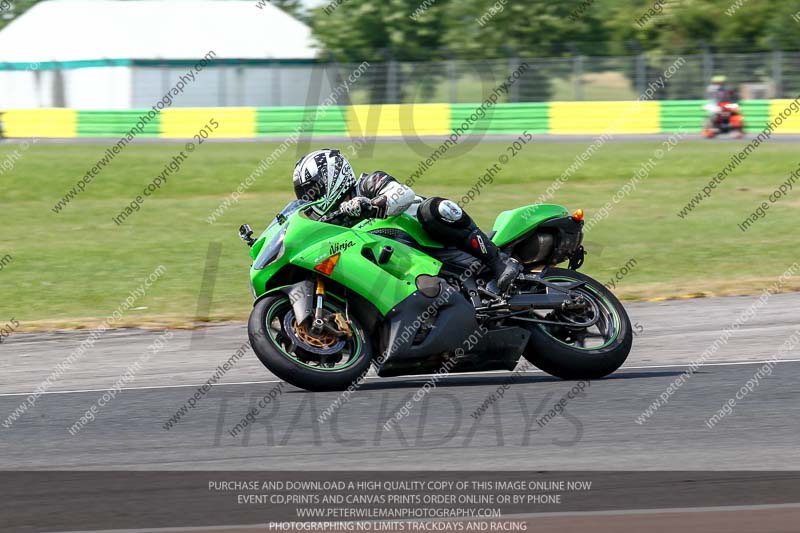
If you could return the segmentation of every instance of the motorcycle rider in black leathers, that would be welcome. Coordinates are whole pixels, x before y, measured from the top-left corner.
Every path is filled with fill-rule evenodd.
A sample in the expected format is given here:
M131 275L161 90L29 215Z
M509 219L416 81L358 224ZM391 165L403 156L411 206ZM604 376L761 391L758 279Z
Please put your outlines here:
M298 160L293 175L293 182L297 198L309 201L314 201L324 198L324 202L311 208L314 215L320 218L337 210L353 219L368 218L384 218L406 212L416 217L429 235L444 245L453 246L477 258L490 268L494 274L498 290L503 293L523 270L520 264L500 251L464 210L454 202L440 197L423 198L416 195L412 189L400 183L390 175L382 171L362 174L356 181L351 165L339 151L334 149L321 149L313 152Z

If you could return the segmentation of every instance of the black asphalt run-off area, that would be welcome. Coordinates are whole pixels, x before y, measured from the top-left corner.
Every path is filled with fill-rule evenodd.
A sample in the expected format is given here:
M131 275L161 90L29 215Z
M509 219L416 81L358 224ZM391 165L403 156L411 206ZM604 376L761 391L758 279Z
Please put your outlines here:
M536 422L576 385L532 370L516 380L477 420L471 414L509 379L510 372L446 376L416 403L412 398L429 377L370 379L331 418L321 422L317 419L340 394L307 392L280 383L250 354L168 431L163 425L247 338L241 323L209 328L189 348L191 332L176 332L174 340L111 403L98 411L96 418L73 436L67 431L160 332L125 330L109 333L10 428L0 427L3 445L1 469L395 469L399 470L486 469L703 469L800 469L800 356L800 350L791 351L711 430L705 422L722 408L799 327L795 316L800 294L775 295L644 424L635 421L755 298L735 297L627 305L633 321L643 327L627 364L605 380L596 380L566 404L564 413L544 423ZM5 420L39 381L85 337L85 333L15 334L3 347L0 390L0 419ZM280 392L249 427L235 437L228 433L257 401L272 390ZM387 431L383 424L410 399L409 414Z

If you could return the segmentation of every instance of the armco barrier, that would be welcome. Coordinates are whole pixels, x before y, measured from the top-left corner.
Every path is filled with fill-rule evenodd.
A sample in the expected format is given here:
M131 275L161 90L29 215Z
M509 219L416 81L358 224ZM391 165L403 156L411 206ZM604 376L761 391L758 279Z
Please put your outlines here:
M782 122L778 127L777 131L783 133L800 133L800 113L794 113L787 119ZM770 102L769 109L769 115L771 119L775 120L780 113L789 106L792 101L787 99L785 100L774 100Z
M534 134L543 134L549 132L549 103L545 102L540 103L523 103L499 104L490 108L482 118L478 112L479 104L454 104L450 106L450 130L462 129L467 121L470 125L469 134L517 134L526 130Z
M660 102L661 109L660 114L661 118L660 125L662 132L669 133L684 130L696 129L704 123L707 115L703 107L707 102L703 100L685 100L681 101L664 101ZM745 118L745 128L751 131L763 129L770 118L770 100L754 100L741 103L742 114Z
M71 109L49 108L42 109L10 110L0 112L3 136L10 137L60 138L72 138L77 136L77 112Z
M770 101L766 100L756 100L744 102L741 105L742 112L745 119L745 126L746 130L753 131L762 130L773 116L770 113ZM786 133L782 128L779 132Z
M287 137L296 133L303 137L401 137L408 140L423 136L445 136L456 130L468 135L517 135L526 130L534 134L615 134L669 133L681 130L700 132L706 115L703 99L678 101L556 102L499 104L483 110L480 104L356 105L350 106L257 108L253 107L197 108L167 108L148 122L138 136L168 138L191 138L214 118L219 125L214 131L214 138ZM125 136L149 110L89 111L66 109L34 109L30 110L0 110L2 129L6 137L45 137L64 138L83 137L116 138ZM754 100L741 103L747 130L758 131L790 104L791 100ZM786 119L778 128L776 133L800 133L800 113Z
M131 110L127 111L78 111L77 122L77 137L106 137L119 138L127 136L132 129L137 128L136 136L157 137L161 135L160 116L158 115L151 119L147 118L147 113L143 110ZM137 122L144 124L141 134L138 131Z
M297 133L301 136L344 136L348 135L346 116L347 107L341 106L330 106L328 107L292 107L260 108L256 109L256 123L255 136L279 137L291 135Z
M550 104L549 121L550 129L549 133L560 134L633 134L660 133L659 115L660 111L659 102L643 101L624 102L554 102Z
M684 101L666 101L660 102L660 128L661 132L669 133L694 129L699 130L702 126L707 114L703 107L707 101L699 100L686 100Z
M256 120L256 108L244 108L226 107L224 108L173 108L162 111L160 115L161 137L168 138L191 138L207 125L209 130L213 130L213 138L238 138L254 136Z
M387 104L385 105L358 105L350 106L347 115L348 130L351 137L362 137L401 136L407 138L436 135L446 135L450 133L450 104Z

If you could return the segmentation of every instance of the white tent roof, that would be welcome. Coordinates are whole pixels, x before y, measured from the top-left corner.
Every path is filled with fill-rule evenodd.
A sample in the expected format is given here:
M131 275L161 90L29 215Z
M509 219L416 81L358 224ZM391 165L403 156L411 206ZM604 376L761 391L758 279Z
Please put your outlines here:
M310 59L315 57L310 28L265 0L226 1L204 0L144 0L124 1L102 0L50 0L37 4L0 32L0 62L75 61L101 59L157 59L174 60L203 58L211 49L216 53L216 58L267 59Z

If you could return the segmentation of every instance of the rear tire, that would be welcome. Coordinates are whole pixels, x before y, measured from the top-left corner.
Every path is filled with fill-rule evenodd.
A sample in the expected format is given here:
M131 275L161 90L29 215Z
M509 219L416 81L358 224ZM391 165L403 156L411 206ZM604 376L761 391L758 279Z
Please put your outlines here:
M292 354L284 347L288 341L283 330L285 317L292 309L286 294L280 293L260 299L252 310L248 324L248 333L251 345L256 355L263 364L278 377L295 386L311 391L321 391L344 390L368 371L372 358L372 345L361 326L351 314L348 321L353 334L348 343L352 343L352 357L345 362L342 367L326 368L321 367L315 368L300 359L314 357L297 346ZM328 306L337 309L338 303L329 299Z
M530 327L531 335L522 356L534 365L551 375L568 380L601 378L614 372L625 362L632 347L633 332L628 315L620 302L605 286L588 276L572 270L557 268L549 268L544 272L543 279L555 281L568 280L585 282L584 291L609 313L609 323L613 323L615 330L613 338L597 348L583 348L571 345L555 336L548 325L535 324Z

